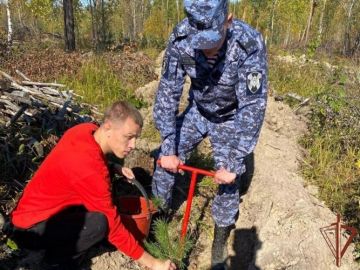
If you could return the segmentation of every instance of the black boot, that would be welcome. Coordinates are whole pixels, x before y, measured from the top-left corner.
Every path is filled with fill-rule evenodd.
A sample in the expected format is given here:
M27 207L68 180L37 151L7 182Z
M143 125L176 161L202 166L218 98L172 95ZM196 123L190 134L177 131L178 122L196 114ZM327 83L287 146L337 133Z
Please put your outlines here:
M233 225L225 227L220 227L216 225L215 224L214 233L214 238L212 246L211 268L211 270L225 270L227 269L226 265L227 251L227 240L230 234L230 232L233 227Z

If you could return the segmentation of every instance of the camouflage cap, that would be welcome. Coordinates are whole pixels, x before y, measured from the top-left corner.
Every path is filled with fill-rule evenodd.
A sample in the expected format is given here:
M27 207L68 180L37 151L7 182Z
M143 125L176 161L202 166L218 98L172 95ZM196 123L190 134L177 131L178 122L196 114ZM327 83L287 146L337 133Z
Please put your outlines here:
M187 39L191 47L195 49L209 49L217 47L223 36L225 32L223 27L226 20L228 8L227 0L184 0L184 7L190 26L190 31Z

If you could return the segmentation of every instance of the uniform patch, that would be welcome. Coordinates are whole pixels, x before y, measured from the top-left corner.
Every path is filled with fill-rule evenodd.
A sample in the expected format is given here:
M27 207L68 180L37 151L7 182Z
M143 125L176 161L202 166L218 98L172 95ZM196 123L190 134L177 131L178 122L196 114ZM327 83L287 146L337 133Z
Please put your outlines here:
M247 89L247 94L249 95L260 94L262 91L262 86L263 78L262 73L258 72L248 72L246 77Z
M167 54L165 54L163 59L162 68L161 75L164 75L166 71L168 68L169 58Z
M190 57L182 57L181 63L183 64L181 65L195 65L196 63L194 59Z

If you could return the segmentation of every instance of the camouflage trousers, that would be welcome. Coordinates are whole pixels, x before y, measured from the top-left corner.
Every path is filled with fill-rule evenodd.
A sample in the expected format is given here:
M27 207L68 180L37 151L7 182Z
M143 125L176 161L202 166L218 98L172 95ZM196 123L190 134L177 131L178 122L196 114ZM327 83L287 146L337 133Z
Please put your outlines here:
M208 136L211 143L216 170L222 167L229 170L228 157L230 151L234 151L233 140L234 129L236 128L233 120L227 121L223 123L214 123L209 121L198 112L196 105L192 105L177 119L176 139L177 153L179 158L184 161L188 155L204 138ZM240 176L238 175L234 184L226 185L219 185L218 192L214 199L212 206L212 215L216 224L221 227L229 226L235 224L238 215L239 207L239 186ZM175 180L175 174L167 171L158 166L154 171L152 189L153 195L162 199L166 206L171 206L172 191ZM239 153L239 158L234 167L241 166L243 161ZM161 158L161 151L159 155Z

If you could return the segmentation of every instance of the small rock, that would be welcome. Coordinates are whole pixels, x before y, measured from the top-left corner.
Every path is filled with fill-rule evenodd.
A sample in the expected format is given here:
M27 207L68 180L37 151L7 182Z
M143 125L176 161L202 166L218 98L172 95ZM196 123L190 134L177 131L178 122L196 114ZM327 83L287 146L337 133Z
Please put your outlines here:
M270 121L270 122L272 125L276 125L278 121L277 121L276 117L272 117Z

